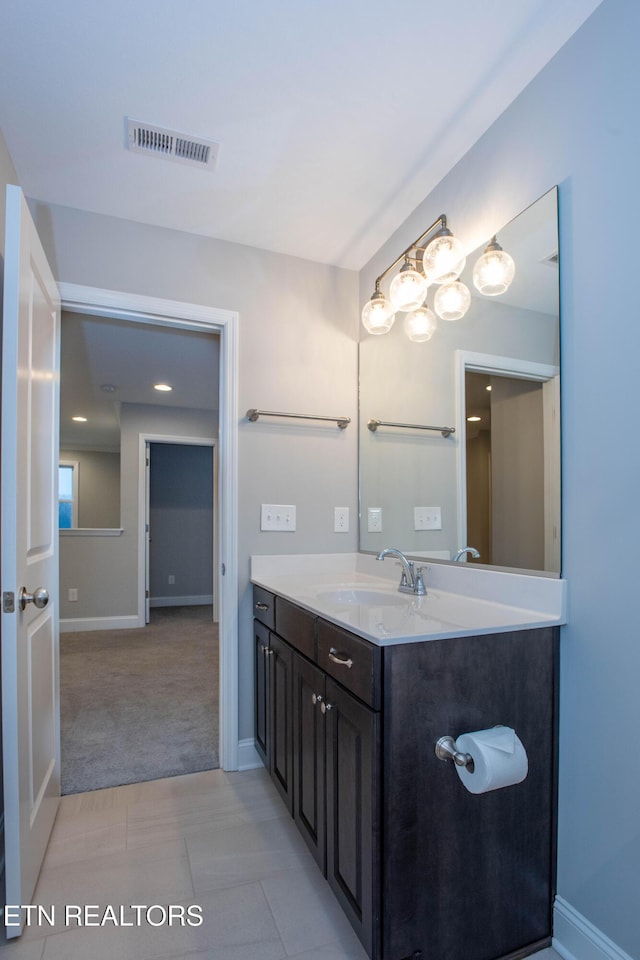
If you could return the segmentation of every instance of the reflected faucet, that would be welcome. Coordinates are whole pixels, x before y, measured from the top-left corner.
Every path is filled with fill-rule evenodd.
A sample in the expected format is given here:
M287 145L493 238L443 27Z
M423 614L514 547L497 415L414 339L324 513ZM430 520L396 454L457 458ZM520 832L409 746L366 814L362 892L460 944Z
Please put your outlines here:
M421 566L414 570L414 564L397 548L390 547L384 549L378 554L376 559L382 561L388 556L392 556L398 559L402 566L402 574L400 583L398 589L401 592L419 596L425 596L427 592L424 583L422 570Z
M469 553L472 557L476 559L480 558L480 552L475 548L470 546L466 546L458 550L453 559L455 563L456 562L460 562L461 559L465 554Z

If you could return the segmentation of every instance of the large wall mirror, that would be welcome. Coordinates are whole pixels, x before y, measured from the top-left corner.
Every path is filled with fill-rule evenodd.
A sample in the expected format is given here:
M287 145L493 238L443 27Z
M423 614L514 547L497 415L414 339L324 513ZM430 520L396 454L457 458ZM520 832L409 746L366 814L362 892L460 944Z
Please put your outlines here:
M478 294L472 280L473 267L485 245L469 256L461 278L472 293L471 307L461 320L441 321L428 342L409 341L399 314L390 332L382 337L362 332L359 357L360 550L374 552L392 544L412 557L451 561L463 547L473 547L480 557L466 553L460 558L466 562L560 574L559 286L557 188L552 189L507 225L496 225L499 244L514 258L516 270L512 284L502 296L489 297Z

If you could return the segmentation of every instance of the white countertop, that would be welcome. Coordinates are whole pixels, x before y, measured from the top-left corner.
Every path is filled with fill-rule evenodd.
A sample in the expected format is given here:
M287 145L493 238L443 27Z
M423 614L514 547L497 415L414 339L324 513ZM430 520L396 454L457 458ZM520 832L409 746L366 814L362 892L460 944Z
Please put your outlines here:
M427 596L419 597L398 592L401 565L391 557L382 562L369 554L306 554L251 556L251 582L256 584L378 645L385 645L559 625L566 622L566 581L559 578L484 569L465 564L423 564Z

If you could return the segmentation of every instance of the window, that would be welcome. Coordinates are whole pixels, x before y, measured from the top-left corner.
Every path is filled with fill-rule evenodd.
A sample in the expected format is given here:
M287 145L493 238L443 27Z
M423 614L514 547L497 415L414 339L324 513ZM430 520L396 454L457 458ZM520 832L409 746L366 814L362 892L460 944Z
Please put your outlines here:
M77 461L59 461L59 529L66 529L76 528L78 524L78 497L79 475L79 465Z

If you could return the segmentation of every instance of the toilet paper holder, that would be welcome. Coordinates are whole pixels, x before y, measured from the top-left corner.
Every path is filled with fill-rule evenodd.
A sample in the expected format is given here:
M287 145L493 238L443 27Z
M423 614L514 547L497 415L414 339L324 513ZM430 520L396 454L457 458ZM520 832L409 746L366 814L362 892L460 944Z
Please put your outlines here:
M474 773L474 762L472 756L467 753L463 753L457 750L454 738L450 736L444 736L439 738L435 745L435 754L441 760L453 760L457 766L465 767L470 773Z

